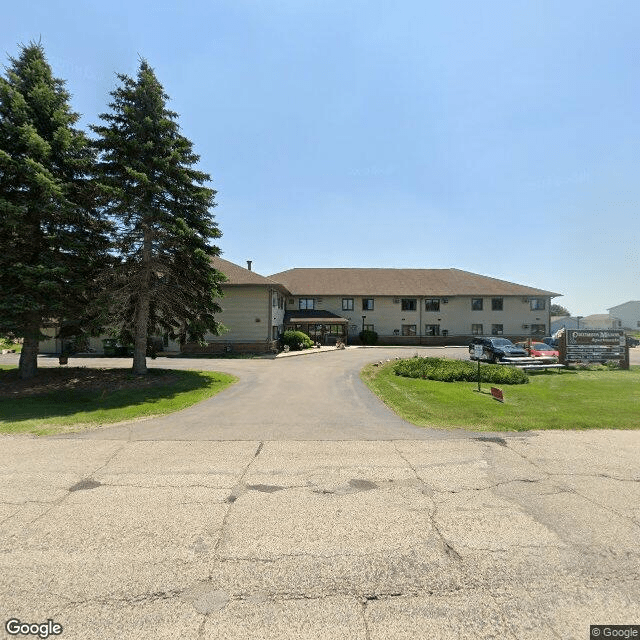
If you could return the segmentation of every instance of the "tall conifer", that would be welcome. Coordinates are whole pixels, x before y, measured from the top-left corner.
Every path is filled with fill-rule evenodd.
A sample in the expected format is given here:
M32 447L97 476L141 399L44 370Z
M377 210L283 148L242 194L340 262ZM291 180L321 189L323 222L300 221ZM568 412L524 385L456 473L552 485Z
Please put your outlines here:
M31 378L36 372L41 329L65 318L76 318L83 313L94 288L95 271L104 255L105 242L102 223L93 206L93 189L90 177L93 168L94 152L85 134L74 127L80 117L70 109L70 98L62 80L54 77L40 44L33 43L22 47L18 58L11 58L4 77L0 77L0 237L3 243L0 252L0 334L24 339L19 368L21 378Z
M203 339L206 332L217 333L220 326L213 316L221 310L216 300L222 295L220 283L226 278L212 267L210 258L219 254L219 250L211 241L221 235L211 211L214 206L215 191L205 185L211 178L194 167L200 158L193 152L192 143L180 133L176 113L167 108L168 97L148 63L142 60L136 79L123 74L118 75L120 84L112 93L111 111L100 116L106 125L92 127L98 136L97 147L101 153L99 168L100 180L106 190L106 212L115 221L116 232L114 245L119 261L108 286L111 325L134 338L133 372L146 374L147 339L154 334L167 334L182 341Z

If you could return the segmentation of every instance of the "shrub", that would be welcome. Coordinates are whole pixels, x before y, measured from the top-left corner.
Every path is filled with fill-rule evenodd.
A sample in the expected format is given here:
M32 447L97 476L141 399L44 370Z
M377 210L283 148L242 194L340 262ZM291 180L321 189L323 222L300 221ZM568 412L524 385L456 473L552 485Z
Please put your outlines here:
M368 345L373 345L377 343L378 337L377 332L370 330L364 330L359 333L359 337L363 344Z
M394 365L394 371L397 375L410 378L418 378L450 382L464 381L469 382L477 382L477 364L467 361L442 359L433 357L421 358L414 357L410 359L402 360ZM529 382L528 375L522 370L512 367L500 365L489 365L483 364L480 368L481 382L500 384L525 384Z
M288 346L292 350L301 350L309 348L313 346L313 343L309 336L303 332L299 331L293 331L289 330L284 332L282 335L281 342L283 346Z

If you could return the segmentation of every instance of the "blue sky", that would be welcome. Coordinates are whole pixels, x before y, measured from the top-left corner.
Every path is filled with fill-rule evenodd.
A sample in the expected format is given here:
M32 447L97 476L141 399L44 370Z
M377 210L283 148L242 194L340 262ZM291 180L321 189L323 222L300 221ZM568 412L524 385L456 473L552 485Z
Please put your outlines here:
M17 54L19 44L40 38L56 75L65 79L84 126L97 122L116 83L115 72L135 75L140 55L149 61L171 98L171 104L218 191L216 217L223 234L219 244L226 259L242 264L252 258L255 270L265 275L294 267L368 266L430 268L454 267L563 293L556 301L578 314L604 313L607 307L640 297L640 38L640 3L630 1L440 2L357 0L240 0L95 2L34 0L5 7L0 28L5 57Z

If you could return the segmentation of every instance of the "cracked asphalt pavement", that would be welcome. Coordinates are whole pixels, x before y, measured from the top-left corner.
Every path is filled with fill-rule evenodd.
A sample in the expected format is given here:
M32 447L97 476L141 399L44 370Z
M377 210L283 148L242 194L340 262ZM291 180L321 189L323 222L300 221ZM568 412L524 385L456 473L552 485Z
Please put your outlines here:
M164 418L118 432L116 428L63 438L1 437L0 510L0 637L12 638L3 627L6 619L63 624L62 638L224 640L342 638L367 640L428 638L587 639L590 624L640 624L640 433L626 430L477 434L470 431L424 433L411 439L407 423L384 420L386 410L364 393L355 396L375 418L371 435L366 424L344 424L349 436L341 439L334 410L324 438L314 438L298 424L292 424L291 438L267 424L264 433L280 437L249 438L258 420L237 438L222 437L243 425L235 423L227 398L219 414L210 400L208 432L202 416ZM314 380L323 381L333 362L320 355L290 359L317 371ZM234 373L244 366L258 385L262 361L229 361ZM284 425L299 419L301 408L281 407ZM309 421L316 433L323 418L314 414ZM350 360L352 370L362 362L364 350ZM243 392L234 400L244 416ZM229 369L210 359L208 368ZM191 433L179 439L181 423ZM215 424L221 425L222 435L212 433ZM397 439L385 432L399 428Z

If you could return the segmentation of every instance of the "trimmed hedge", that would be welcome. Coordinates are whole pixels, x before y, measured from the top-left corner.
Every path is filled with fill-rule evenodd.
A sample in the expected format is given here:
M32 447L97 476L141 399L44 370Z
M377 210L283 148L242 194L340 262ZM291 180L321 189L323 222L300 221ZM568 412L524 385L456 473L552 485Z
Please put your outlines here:
M394 365L394 371L396 375L411 378L418 378L448 382L464 381L469 382L477 382L478 369L477 363L468 361L444 359L429 357L425 358L415 357L410 359L402 360ZM516 368L502 365L482 364L480 368L481 382L504 384L525 384L529 382L529 377L524 371Z
M283 346L289 346L290 349L295 350L301 350L313 347L313 343L309 336L303 332L299 331L292 331L290 330L283 332L281 340Z

